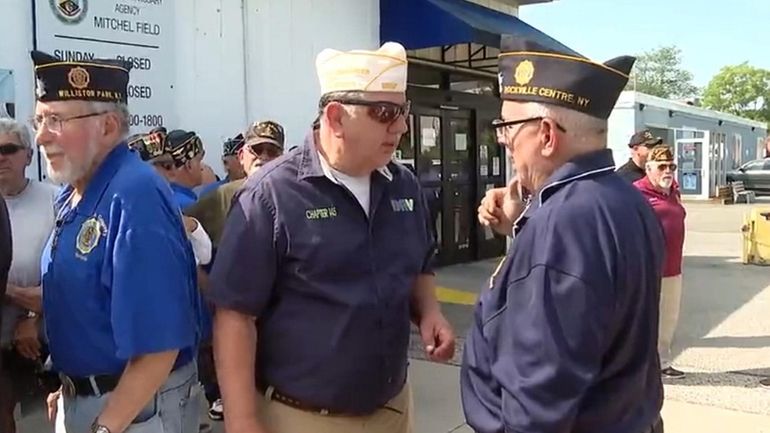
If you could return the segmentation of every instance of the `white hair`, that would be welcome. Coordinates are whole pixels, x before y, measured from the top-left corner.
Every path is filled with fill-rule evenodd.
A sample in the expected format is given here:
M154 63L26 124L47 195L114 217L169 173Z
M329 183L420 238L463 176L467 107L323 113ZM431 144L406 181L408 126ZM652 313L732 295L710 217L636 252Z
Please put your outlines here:
M19 122L11 118L0 118L0 134L11 134L16 135L19 140L21 145L27 148L31 148L32 143L31 136L26 126Z
M122 135L127 136L130 128L129 121L130 115L127 104L123 103L103 102L90 102L91 108L96 112L112 112L117 113L120 124L120 131Z
M579 112L562 107L534 102L530 102L525 104L527 111L534 117L543 117L553 119L566 130L566 135L570 138L570 142L579 145L584 145L594 147L606 147L607 143L607 133L608 125L606 120L601 119Z

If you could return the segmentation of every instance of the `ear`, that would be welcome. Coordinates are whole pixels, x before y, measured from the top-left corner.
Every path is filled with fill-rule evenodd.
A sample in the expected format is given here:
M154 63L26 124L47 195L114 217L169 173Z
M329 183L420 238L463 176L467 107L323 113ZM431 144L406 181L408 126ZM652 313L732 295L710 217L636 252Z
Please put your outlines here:
M343 120L347 117L347 113L343 105L337 102L331 102L324 108L324 115L331 130L333 135L338 138L342 138L343 134Z
M545 118L540 121L539 138L541 145L541 154L545 157L549 157L555 154L560 144L560 138L556 124L552 119Z
M120 126L120 122L117 113L111 112L105 116L105 121L103 124L103 135L108 136L114 135L119 136L121 135Z

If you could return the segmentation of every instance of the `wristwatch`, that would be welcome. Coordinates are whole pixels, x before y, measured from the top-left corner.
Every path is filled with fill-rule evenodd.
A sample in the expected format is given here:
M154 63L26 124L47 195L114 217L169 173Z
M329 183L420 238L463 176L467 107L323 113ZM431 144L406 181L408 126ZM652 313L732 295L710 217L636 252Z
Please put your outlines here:
M98 419L99 418L95 419L94 420L91 427L91 433L111 433L111 432L108 427L107 427L98 423Z

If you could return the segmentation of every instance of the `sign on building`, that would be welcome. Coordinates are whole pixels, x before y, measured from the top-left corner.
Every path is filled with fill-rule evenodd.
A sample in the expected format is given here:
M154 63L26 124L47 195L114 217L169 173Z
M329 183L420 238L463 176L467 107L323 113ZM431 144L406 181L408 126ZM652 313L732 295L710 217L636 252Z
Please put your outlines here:
M119 58L130 62L132 66L128 91L131 133L144 132L157 126L176 125L174 98L175 63L174 48L174 0L35 0L36 47L64 61L85 61L96 58Z

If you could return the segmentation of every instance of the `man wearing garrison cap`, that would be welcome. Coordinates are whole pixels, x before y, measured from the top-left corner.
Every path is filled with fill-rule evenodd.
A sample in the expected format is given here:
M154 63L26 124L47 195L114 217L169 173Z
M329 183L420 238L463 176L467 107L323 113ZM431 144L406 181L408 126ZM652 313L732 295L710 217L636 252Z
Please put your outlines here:
M432 263L434 248L427 211L417 178L406 168L391 161L410 112L406 94L407 62L405 48L396 43L386 43L378 51L349 51L323 50L315 63L321 87L319 128L306 145L295 148L249 177L234 198L211 275L210 297L216 306L214 343L228 431L267 431L273 433L347 432L368 433L403 433L412 431L411 391L407 379L407 353L410 336L410 318L419 328L428 358L442 362L454 356L454 336L437 303Z
M96 59L85 62L65 62L38 51L31 53L35 68L37 101L33 121L37 141L45 158L50 179L66 185L56 200L57 224L42 255L42 281L44 318L53 366L62 379L62 389L48 400L54 410L58 399L63 398L63 410L57 414L57 423L70 432L197 432L196 372L195 355L197 350L200 303L195 282L195 263L179 212L167 185L125 142L128 129L127 87L130 67L122 61Z
M501 229L505 224L516 240L490 281L490 288L482 294L465 347L461 377L462 402L469 426L482 433L523 432L532 433L659 432L662 388L657 350L658 305L664 240L657 218L642 196L616 174L611 152L607 147L607 119L636 59L622 56L600 64L571 52L555 52L526 39L503 37L499 58L500 92L503 102L500 119L494 122L500 144L506 147L518 174L510 186L487 196L480 209L480 220Z

